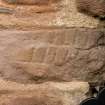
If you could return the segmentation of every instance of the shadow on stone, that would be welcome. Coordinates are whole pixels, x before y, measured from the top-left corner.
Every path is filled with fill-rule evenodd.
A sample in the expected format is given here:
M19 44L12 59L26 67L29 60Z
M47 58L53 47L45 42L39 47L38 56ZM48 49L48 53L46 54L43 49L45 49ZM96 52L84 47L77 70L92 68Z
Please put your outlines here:
M86 99L79 104L82 105L105 105L105 88L101 90L96 97L94 97Z

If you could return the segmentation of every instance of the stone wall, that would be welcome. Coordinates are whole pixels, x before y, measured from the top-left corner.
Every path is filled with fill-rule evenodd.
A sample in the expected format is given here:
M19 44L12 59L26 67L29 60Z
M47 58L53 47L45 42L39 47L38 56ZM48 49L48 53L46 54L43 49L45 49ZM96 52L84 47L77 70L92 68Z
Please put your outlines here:
M88 0L0 0L0 95L1 93L0 101L0 105L78 105L82 100L86 98L89 90L89 86L88 82L100 82L105 80L105 41L104 18L104 1L100 0L94 0L96 1Z

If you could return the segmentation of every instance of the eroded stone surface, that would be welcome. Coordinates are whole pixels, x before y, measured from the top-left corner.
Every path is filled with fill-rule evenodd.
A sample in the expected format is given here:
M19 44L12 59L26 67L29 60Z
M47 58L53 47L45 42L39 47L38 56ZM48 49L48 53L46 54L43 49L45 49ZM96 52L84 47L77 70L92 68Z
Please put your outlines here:
M49 3L53 3L58 1L60 0L1 0L11 4L21 4L34 5L48 5Z
M97 29L79 28L66 28L69 27L88 27L92 28L97 26L98 22L97 20L93 18L80 13L76 10L75 0L0 0L0 30L1 28L0 35L0 105L79 105L80 101L81 101L87 97L86 94L89 89L88 83L84 82L69 82L74 80L89 81L97 81L105 79L104 73L105 57L104 48L105 40L104 35L105 31ZM7 30L11 28L13 30ZM28 31L22 31L26 29ZM68 82L62 82L66 80ZM35 84L37 83L43 83L41 84Z
M71 81L75 79L77 80L88 81L93 81L104 80L105 78L104 74L105 56L105 42L104 40L105 34L104 30L95 29L83 28L71 28L67 29L60 29L46 30L24 31L1 31L0 34L0 76L6 79L23 83L39 83L47 81Z
M85 13L85 14L89 14L93 16L97 16L101 18L104 18L105 16L105 1L103 0L76 0L77 4L77 7L79 11Z
M80 101L86 98L86 95L85 95L88 91L89 88L88 83L84 82L72 82L64 83L50 82L42 84L36 85L26 85L20 84L13 82L5 81L0 79L0 85L1 83L0 90L0 105L47 105L45 104L50 105L77 105L81 102Z
M51 27L49 28L64 27L89 27L94 28L92 27L97 27L99 21L91 17L78 12L76 8L76 1L74 0L16 0L14 2L18 1L17 3L13 4L9 4L8 1L12 2L14 1L9 0L5 0L6 2L3 0L0 0L0 28L3 29L14 29L27 30L31 30L37 28L46 28ZM22 6L21 4L20 6L19 2L23 2ZM33 2L35 1L35 3L38 2L37 4L34 4L31 2ZM34 5L26 4L30 2L31 3ZM45 5L41 5L40 3L44 4L42 3L45 2ZM38 3L40 4L39 6ZM46 4L47 2L47 6Z

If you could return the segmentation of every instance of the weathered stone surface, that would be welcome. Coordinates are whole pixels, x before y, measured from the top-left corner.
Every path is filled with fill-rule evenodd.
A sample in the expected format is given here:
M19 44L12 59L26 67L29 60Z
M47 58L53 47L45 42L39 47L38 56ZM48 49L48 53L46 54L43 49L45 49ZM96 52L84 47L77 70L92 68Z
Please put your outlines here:
M93 16L97 16L101 18L104 18L105 16L105 1L103 0L76 0L77 4L77 7L79 11L84 13L89 14Z
M105 80L105 72L104 74L105 64L105 31L100 29L78 28L69 28L67 29L40 30L30 31L0 31L0 76L6 79L23 83L39 83L47 81L71 81L75 79L77 80L88 81L94 81Z
M33 5L37 4L35 5L48 5L50 3L57 2L59 0L2 0L4 1L11 4L25 4L29 5L29 4Z
M46 55L45 55L47 51L47 48L45 47L39 47L38 49L37 47L33 53L32 60L34 62L39 62L37 63L43 62Z
M89 89L90 88L87 82L78 82L80 81L96 81L105 80L105 72L104 74L105 64L105 31L103 30L96 29L98 22L95 18L85 15L77 11L75 3L75 0L0 0L0 61L0 105L79 105L80 101L81 101L89 96L86 96ZM90 27L88 28L72 28L74 27ZM70 82L75 80L76 82ZM89 29L94 27L94 29Z
M93 18L89 16L85 16L84 14L78 12L76 8L75 1L76 0L0 0L0 28L3 29L15 29L26 30L30 30L38 28L46 28L51 27L49 28L64 27L89 27L94 28L92 27L97 27L98 23L99 23L98 20ZM20 3L24 3L22 5L18 4ZM10 4L14 2L16 4ZM34 5L29 5L32 4ZM8 3L9 2L11 3ZM39 4L41 5L38 5ZM42 5L43 4L45 5Z
M86 98L86 95L85 95L88 91L89 88L88 83L84 82L76 82L60 83L54 82L56 83L50 82L46 83L37 85L26 85L20 84L13 82L6 81L0 80L0 85L1 83L0 90L0 105L75 105L73 104L77 105L81 102L80 101Z

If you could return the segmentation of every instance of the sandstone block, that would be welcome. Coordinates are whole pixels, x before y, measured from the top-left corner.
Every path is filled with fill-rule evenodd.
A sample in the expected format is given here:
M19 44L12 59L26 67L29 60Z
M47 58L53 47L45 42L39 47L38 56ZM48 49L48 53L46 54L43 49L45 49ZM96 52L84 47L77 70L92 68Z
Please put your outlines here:
M0 80L0 81L2 84L0 88L0 96L1 94L0 101L0 105L4 105L2 104L9 105L47 105L45 104L50 105L77 105L81 102L80 101L86 98L86 95L85 95L89 88L88 83L84 82L76 82L60 83L56 83L50 82L42 84L36 85L27 85L19 84L11 82L8 82ZM9 91L6 94L2 92L5 88L5 91Z
M97 27L98 23L99 23L98 20L89 16L85 16L84 14L80 13L76 10L75 0L0 0L0 20L1 20L0 24L0 28L3 29L12 29L29 30L33 30L37 28L40 29L44 28L45 29L51 28L53 29L61 27L61 28L64 27L89 27L93 28Z
M105 66L104 68L105 60L105 49L104 45L105 39L105 31L100 29L80 28L70 28L68 29L60 29L46 30L26 31L6 31L0 32L0 60L0 75L5 79L23 83L39 83L50 81L71 81L75 79L75 80L88 81L96 81L103 80L105 79L104 72ZM63 41L59 40L57 41L61 44L57 44L53 41L58 37L55 37L56 36L60 36L64 35L64 37L62 37L62 40ZM68 38L69 36L68 40L63 38L67 36ZM54 35L54 38L50 37L50 35ZM68 42L71 41L70 44L64 42ZM51 38L49 42L48 39Z

